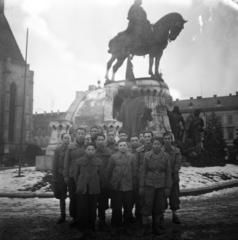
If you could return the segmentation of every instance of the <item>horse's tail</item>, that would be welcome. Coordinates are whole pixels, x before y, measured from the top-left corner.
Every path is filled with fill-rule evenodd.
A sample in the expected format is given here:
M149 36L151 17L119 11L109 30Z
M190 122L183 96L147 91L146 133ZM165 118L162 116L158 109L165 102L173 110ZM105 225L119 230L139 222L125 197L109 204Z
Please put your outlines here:
M119 33L113 38L109 41L109 48L108 53L115 54L123 54L125 51L125 49L127 45L127 41L128 41L125 35L125 32L121 32Z
M120 50L123 39L120 33L118 35L113 38L109 41L109 46L108 44L109 48L108 53L114 54L113 53L118 52L118 50Z
M118 47L119 49L125 40L124 39L124 32L121 32L119 33L113 38L109 41L109 48L108 53L113 53L114 51L118 51Z

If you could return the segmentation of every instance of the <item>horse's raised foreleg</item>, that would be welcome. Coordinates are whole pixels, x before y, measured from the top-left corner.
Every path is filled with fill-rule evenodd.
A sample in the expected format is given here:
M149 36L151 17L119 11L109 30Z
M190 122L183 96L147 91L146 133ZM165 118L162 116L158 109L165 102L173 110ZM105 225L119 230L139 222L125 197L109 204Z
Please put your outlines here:
M149 75L153 76L154 75L152 69L154 62L154 55L153 57L151 53L149 56L149 73L148 71Z
M158 77L160 76L159 72L159 68L160 60L162 56L163 52L163 50L162 50L158 52L155 59L155 76Z
M108 61L107 66L106 75L105 76L106 80L109 80L109 76L108 78L110 68L111 68L113 62L115 61L116 57L113 55L112 55L110 60Z
M118 58L117 57L117 62L116 63L113 67L112 79L110 80L114 81L115 79L115 75L117 71L122 65L127 56L126 54L125 56Z

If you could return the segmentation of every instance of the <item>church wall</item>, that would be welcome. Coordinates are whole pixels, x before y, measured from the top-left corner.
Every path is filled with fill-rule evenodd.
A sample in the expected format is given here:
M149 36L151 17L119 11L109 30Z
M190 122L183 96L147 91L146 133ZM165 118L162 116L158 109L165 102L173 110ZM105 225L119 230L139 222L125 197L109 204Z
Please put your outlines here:
M0 110L1 119L0 132L0 162L5 161L10 157L15 157L17 154L21 138L22 118L23 95L24 85L24 73L25 69L24 62L20 62L9 59L0 59L0 85L1 89L0 94ZM23 144L31 143L33 141L32 132L33 124L32 120L33 104L33 79L34 75L32 71L29 70L29 64L27 67L27 77L26 81L25 102L24 126L23 137ZM14 121L13 125L9 127L10 95L10 90L11 84L15 84L16 88L15 102ZM9 139L9 133L10 127L13 127L13 139Z
M21 141L22 118L23 102L24 79L25 71L25 62L19 47L14 37L14 33L12 31L4 12L5 0L0 0L0 73L0 164L10 157L19 157L19 145ZM34 76L33 72L29 70L29 65L27 65L26 92L25 90L25 102L23 138L23 148L29 143L33 141L32 133L33 125L32 121L33 101L33 80Z

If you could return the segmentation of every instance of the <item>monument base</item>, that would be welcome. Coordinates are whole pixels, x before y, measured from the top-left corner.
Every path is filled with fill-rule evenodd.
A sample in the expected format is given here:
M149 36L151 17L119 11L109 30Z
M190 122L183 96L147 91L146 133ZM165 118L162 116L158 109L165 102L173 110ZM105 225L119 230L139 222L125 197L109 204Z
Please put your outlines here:
M139 89L139 94L143 99L148 108L152 110L151 117L152 115L153 120L148 123L146 130L151 130L157 136L162 137L164 132L171 132L169 120L167 113L167 108L172 99L170 95L169 88L160 75L158 78L153 77L149 78L138 78L127 80L111 82L111 83L106 85L105 87L108 96L109 94L113 100L113 105L116 99L125 99L125 96L130 96L130 92L133 86L137 86ZM120 112L120 106L118 106L117 109L113 109L114 112Z
M52 171L53 161L53 155L50 156L46 155L44 156L36 156L36 160L35 167L36 165L36 170L41 171Z
M53 156L56 148L60 145L58 144L51 144L49 145L48 145L46 149L46 154L45 152L46 156Z

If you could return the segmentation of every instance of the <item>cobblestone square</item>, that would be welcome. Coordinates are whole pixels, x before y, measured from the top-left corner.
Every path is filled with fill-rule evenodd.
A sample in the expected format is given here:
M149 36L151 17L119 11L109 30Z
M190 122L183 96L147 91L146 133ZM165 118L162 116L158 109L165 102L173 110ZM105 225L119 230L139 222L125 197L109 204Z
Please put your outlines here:
M225 240L238 239L238 212L237 207L238 191L234 191L226 195L220 195L209 198L194 197L190 198L183 197L181 201L181 210L178 212L183 224L179 225L172 224L171 219L171 214L168 209L165 215L165 220L166 234L160 237L155 237L151 231L142 239L167 239L180 240L192 239L201 240L206 239ZM30 199L20 199L0 198L0 240L37 240L44 239L48 240L61 239L77 239L79 235L76 229L69 230L68 225L70 219L68 216L65 224L59 225L54 224L59 216L58 200L49 198L45 199L36 198ZM120 234L117 238L112 238L109 233L98 232L97 239L137 239L135 230L130 238L123 235L123 228ZM110 210L108 210L107 218L108 224L110 220Z

